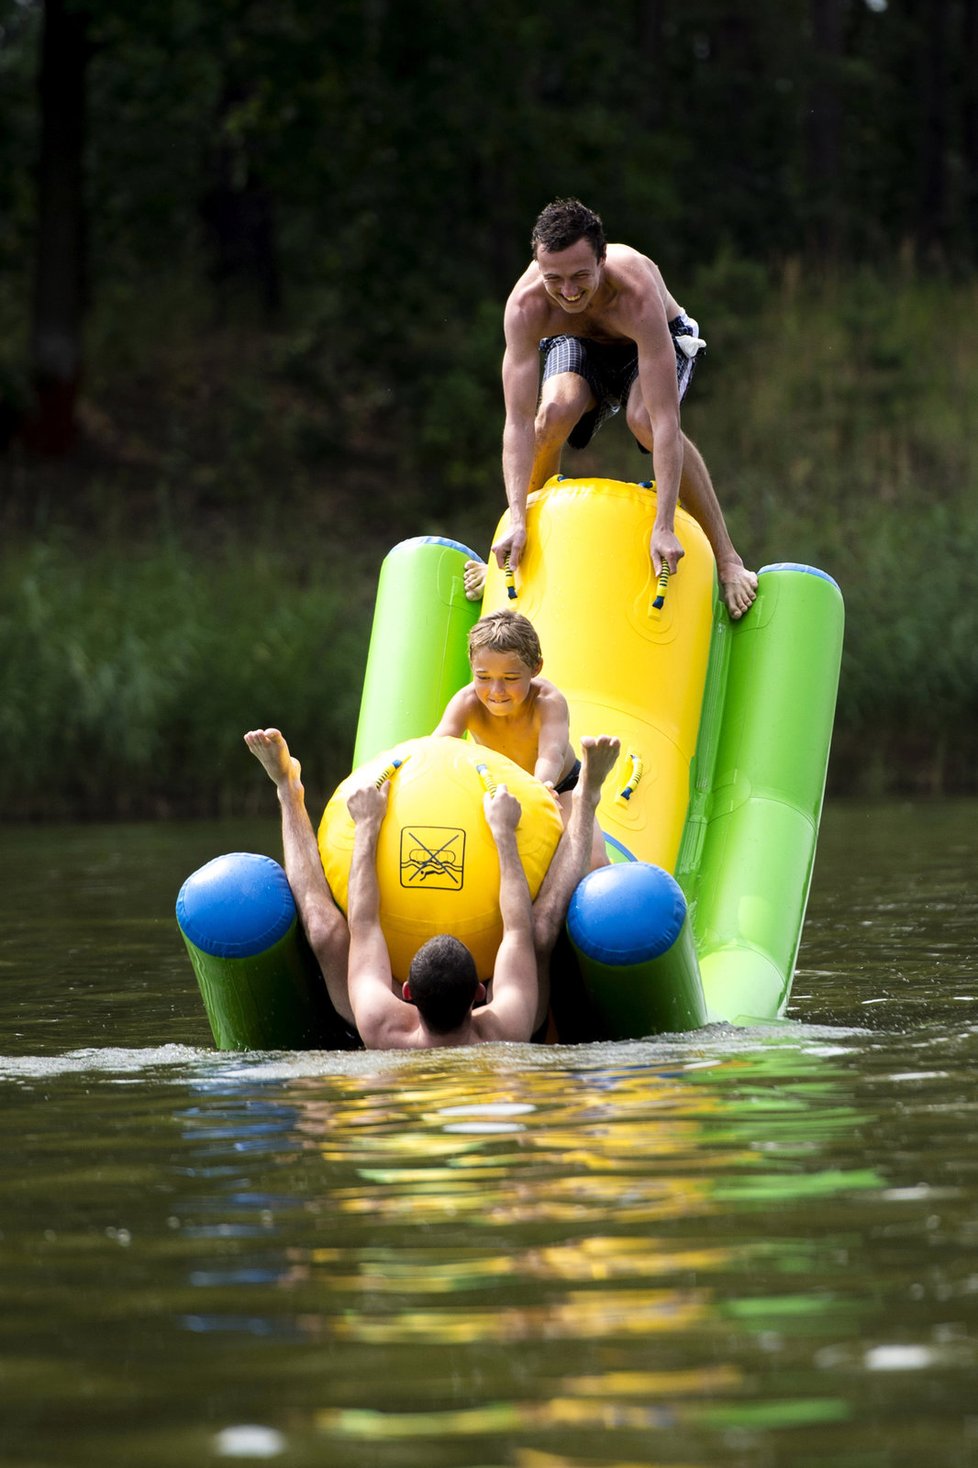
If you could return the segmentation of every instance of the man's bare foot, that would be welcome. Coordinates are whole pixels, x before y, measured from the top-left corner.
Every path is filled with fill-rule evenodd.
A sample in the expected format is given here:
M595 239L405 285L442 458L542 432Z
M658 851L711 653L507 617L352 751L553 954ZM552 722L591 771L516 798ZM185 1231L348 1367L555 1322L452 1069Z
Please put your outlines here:
M620 740L615 736L602 735L597 737L585 736L581 739L581 771L577 788L596 806L605 780L610 773L620 753Z
M250 731L243 736L249 750L258 760L277 788L284 784L299 784L301 773L299 761L290 754L286 741L278 728Z
M487 566L482 561L468 560L465 564L463 572L463 582L466 598L471 601L479 601L483 599L487 570Z
M740 619L755 600L757 592L757 574L747 569L740 560L718 566L718 576L723 597L732 620Z

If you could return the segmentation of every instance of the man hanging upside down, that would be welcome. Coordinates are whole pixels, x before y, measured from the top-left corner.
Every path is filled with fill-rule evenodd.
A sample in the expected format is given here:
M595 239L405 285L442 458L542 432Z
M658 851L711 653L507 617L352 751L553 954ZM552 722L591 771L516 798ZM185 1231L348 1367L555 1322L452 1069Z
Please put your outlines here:
M527 1041L546 1021L550 994L550 959L576 885L589 869L596 812L601 789L619 754L619 740L610 736L581 739L581 770L570 816L535 902L531 901L514 834L522 811L518 800L502 785L484 798L484 811L499 855L502 938L488 989L479 979L471 952L455 938L443 934L424 944L414 956L403 991L393 980L387 945L380 924L380 897L376 868L377 842L387 806L389 785L378 787L367 778L350 792L347 802L355 827L346 919L331 896L305 804L300 767L277 728L249 731L244 740L276 786L281 809L284 865L305 933L320 966L334 1009L357 1030L366 1048L383 1049L470 1045L493 1040Z

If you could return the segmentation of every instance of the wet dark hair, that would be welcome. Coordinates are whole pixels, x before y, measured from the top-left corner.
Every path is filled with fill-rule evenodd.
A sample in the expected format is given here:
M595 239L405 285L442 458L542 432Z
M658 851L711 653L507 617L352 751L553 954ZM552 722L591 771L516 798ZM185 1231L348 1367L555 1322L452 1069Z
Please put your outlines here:
M606 257L606 239L601 218L577 199L557 199L545 207L539 216L532 231L531 242L534 259L539 247L550 253L566 250L583 238L592 246L599 263Z
M461 1025L472 1006L479 983L475 962L470 951L457 938L444 934L430 939L416 952L409 967L408 980L410 995L427 1027L436 1034L450 1033Z

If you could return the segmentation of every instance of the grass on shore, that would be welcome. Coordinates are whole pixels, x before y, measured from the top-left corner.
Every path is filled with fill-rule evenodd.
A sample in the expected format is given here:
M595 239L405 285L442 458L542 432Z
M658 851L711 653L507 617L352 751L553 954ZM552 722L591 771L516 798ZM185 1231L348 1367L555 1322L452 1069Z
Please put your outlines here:
M0 812L11 818L243 813L252 801L253 778L239 738L247 727L274 722L283 726L325 794L346 771L355 725L377 570L385 548L408 534L444 532L485 552L503 502L499 477L498 321L485 309L471 338L442 346L440 391L431 360L411 385L367 380L337 403L330 341L311 330L216 329L201 338L176 310L153 337L100 327L83 411L84 443L72 462L51 467L11 452L2 463L4 548L0 558L0 728L9 748L28 744L31 757L0 772ZM830 783L834 793L978 791L978 434L978 282L919 277L907 266L815 281L789 265L776 280L754 267L723 260L697 280L686 298L710 344L684 409L684 425L710 465L733 538L751 565L790 559L818 566L837 578L847 602L847 633ZM638 480L649 471L619 420L582 455L565 457L564 471Z
M304 579L276 552L240 548L238 555L219 560L192 556L174 546L128 557L123 546L78 557L71 543L43 542L32 544L15 570L7 559L0 591L0 636L4 649L0 736L7 748L25 747L26 761L6 761L0 777L0 807L8 817L73 818L240 814L262 807L241 735L249 728L279 724L308 763L310 778L328 792L347 771L360 691L352 670L363 666L370 612L363 584L349 586L334 565Z

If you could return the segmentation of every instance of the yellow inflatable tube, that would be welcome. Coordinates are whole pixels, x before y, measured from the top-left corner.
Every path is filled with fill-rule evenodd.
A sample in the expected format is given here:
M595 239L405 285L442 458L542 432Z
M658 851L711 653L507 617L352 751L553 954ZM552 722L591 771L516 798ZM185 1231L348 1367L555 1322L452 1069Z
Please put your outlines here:
M490 978L503 931L499 911L499 866L495 844L485 818L483 800L488 787L504 783L519 800L524 811L517 829L517 844L532 897L536 895L560 838L562 823L555 801L541 783L506 757L477 744L457 739L427 737L407 741L369 761L340 785L328 803L319 828L319 849L328 883L338 905L346 912L354 827L345 802L352 782L380 778L397 765L390 779L389 804L378 842L377 868L381 899L381 921L396 979L406 979L411 959L422 944L440 933L451 933L471 950L481 979Z
M681 508L676 514L676 533L686 552L677 575L670 580L659 608L649 549L656 504L654 491L644 486L604 480L580 482L554 478L528 500L528 548L514 576L515 600L509 596L506 577L490 557L483 612L507 608L526 614L539 633L544 659L543 673L566 695L571 709L571 734L577 748L582 735L617 734L623 747L619 762L606 784L598 816L612 855L650 862L674 872L688 807L691 767L697 744L713 621L716 563L701 527ZM506 531L509 517L503 517L496 536Z

